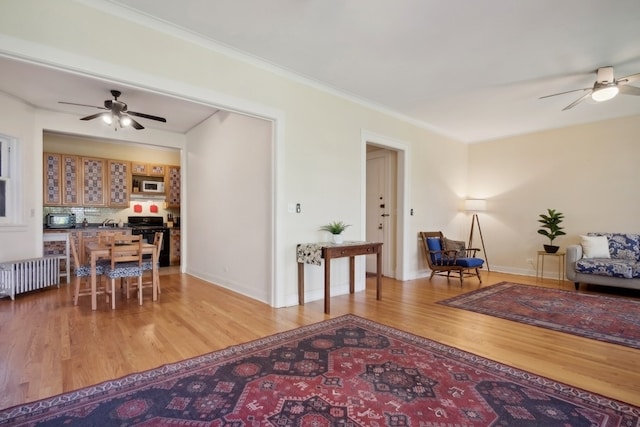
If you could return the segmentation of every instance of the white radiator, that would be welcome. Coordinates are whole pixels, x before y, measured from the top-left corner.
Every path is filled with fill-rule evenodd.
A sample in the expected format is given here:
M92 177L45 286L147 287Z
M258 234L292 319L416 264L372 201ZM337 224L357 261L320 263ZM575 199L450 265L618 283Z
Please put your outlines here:
M0 297L10 296L13 301L16 294L24 293L30 291L44 288L49 286L60 285L60 259L56 257L44 257L31 259L0 263Z

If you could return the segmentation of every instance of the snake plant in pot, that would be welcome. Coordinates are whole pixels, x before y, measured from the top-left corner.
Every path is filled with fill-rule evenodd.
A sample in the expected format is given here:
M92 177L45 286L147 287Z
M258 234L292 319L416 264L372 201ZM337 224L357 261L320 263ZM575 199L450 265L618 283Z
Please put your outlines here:
M543 245L545 252L550 253L556 253L560 247L552 244L555 238L566 234L560 225L564 218L563 214L553 209L548 209L546 214L540 214L539 217L538 222L542 224L540 229L537 230L538 234L546 236L550 240L548 245Z
M343 243L342 232L351 225L345 223L341 221L334 221L325 225L320 228L321 231L326 231L331 232L334 243Z

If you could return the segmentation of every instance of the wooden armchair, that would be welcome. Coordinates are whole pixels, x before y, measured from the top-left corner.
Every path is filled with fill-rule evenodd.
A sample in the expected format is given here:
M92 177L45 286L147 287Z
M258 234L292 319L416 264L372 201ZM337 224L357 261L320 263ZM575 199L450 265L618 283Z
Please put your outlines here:
M431 269L431 273L430 280L435 275L444 275L450 277L451 272L458 273L462 285L464 277L471 276L476 276L481 284L482 282L479 270L484 265L484 260L476 257L477 248L447 248L445 244L445 239L441 231L436 232L420 232L420 236L424 247L429 268Z

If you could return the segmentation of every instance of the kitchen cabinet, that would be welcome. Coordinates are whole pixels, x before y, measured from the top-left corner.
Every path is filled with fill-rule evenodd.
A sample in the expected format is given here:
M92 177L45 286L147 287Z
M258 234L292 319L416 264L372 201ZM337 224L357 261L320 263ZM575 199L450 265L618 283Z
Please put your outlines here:
M82 180L83 184L82 193L82 202L83 206L106 206L106 193L107 189L105 183L105 174L107 166L107 159L82 157Z
M80 161L78 156L63 154L43 153L43 175L44 179L43 188L43 204L49 206L76 206L81 204L80 195Z
M165 181L165 186L167 193L166 202L168 208L179 208L180 206L181 183L180 174L180 166L170 165L167 168L167 173Z
M155 176L164 177L166 172L166 166L162 164L153 164L137 162L132 162L131 166L132 170L132 175L147 176Z
M129 198L131 190L131 185L130 162L126 161L112 160L108 160L108 181L109 185L108 198L108 205L111 207L129 207Z
M128 208L132 194L157 195L166 195L167 208L180 208L180 166L175 165L153 164L140 162L52 153L43 153L43 206L78 206ZM144 181L154 181L164 184L165 192L148 191L144 193L139 186Z
M180 228L170 228L170 265L174 266L175 265L180 265Z

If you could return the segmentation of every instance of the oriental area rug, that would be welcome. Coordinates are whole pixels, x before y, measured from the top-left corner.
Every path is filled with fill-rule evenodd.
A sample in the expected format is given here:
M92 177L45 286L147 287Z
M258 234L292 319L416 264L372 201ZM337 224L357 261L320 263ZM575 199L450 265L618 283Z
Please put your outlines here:
M634 348L640 349L640 300L627 297L613 297L595 294L591 294L505 282L496 284L438 302L437 303L553 330Z
M224 427L266 426L345 427L370 426L637 426L640 422L640 408L575 388L352 315L346 315L198 357L39 401L0 411L0 424L39 426L203 426Z

